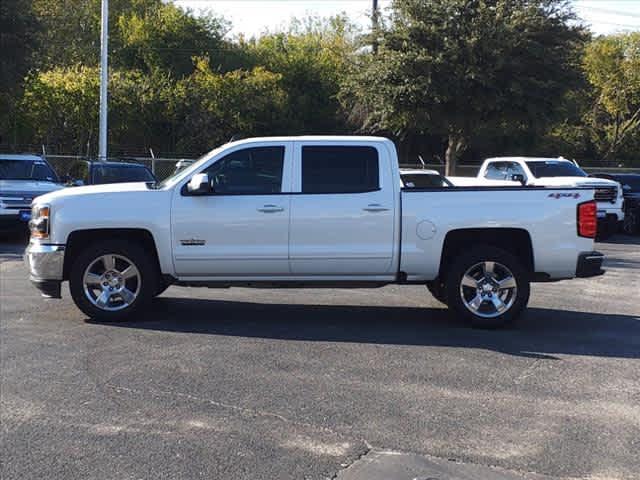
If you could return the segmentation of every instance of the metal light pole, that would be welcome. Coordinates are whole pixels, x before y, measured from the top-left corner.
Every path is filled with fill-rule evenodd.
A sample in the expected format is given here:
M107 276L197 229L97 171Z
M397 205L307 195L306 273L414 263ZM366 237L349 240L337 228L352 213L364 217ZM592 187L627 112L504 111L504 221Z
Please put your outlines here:
M99 149L98 156L100 161L106 161L107 157L107 123L108 101L108 0L102 0L101 9L101 49L100 84L99 136Z
M372 48L374 54L378 52L378 43L377 38L379 22L378 0L373 0L372 11L372 33L373 37Z

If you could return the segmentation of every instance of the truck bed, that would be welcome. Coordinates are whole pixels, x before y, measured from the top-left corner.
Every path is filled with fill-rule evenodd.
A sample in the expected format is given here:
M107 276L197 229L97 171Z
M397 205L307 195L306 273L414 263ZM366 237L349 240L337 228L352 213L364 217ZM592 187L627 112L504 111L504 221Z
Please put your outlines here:
M431 280L437 276L440 265L440 255L447 236L458 231L489 230L497 237L515 229L526 233L530 239L533 252L545 253L532 259L535 272L547 274L550 279L571 278L576 275L576 260L579 254L592 249L592 239L579 237L576 231L576 214L578 204L594 199L594 190L589 188L559 188L506 186L499 187L483 186L430 189L401 189L402 214L400 268L409 281Z

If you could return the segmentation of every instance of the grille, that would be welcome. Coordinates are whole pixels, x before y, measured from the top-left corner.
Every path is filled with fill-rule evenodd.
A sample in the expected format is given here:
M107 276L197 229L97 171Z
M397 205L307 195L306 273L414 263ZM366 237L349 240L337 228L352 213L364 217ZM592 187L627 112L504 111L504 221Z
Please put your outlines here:
M602 188L596 188L594 199L599 202L608 202L615 203L617 195L617 188L613 187L606 187Z
M0 201L4 206L5 209L16 210L31 209L31 198L26 199L22 198L4 198L0 197Z

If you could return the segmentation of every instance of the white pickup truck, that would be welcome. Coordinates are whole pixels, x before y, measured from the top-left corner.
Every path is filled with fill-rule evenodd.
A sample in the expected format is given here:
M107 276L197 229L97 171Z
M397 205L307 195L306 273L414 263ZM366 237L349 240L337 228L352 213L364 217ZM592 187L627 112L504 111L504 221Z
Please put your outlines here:
M277 137L248 139L223 145L164 182L100 185L67 189L37 198L33 206L30 243L25 256L32 282L47 296L61 298L61 282L69 280L72 299L86 315L103 320L119 320L141 310L170 284L215 287L244 286L297 287L377 287L390 284L426 284L434 296L477 327L496 327L511 321L527 306L531 281L547 281L601 275L602 254L593 251L596 228L596 207L593 188L465 187L402 188L396 150L391 140L375 137Z
M599 234L606 235L616 230L619 223L624 220L623 199L623 191L620 184L611 180L591 177L574 163L569 160L561 158L513 157L496 157L485 159L476 177L447 177L455 186L488 185L514 185L521 184L533 186L559 187L576 186L595 188L595 198L598 208Z

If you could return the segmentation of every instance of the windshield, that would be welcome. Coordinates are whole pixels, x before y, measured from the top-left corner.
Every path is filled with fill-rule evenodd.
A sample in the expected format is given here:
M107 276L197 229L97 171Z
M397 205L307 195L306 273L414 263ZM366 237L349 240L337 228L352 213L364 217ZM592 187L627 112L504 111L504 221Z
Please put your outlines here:
M155 181L155 178L149 170L143 166L120 166L108 165L106 166L98 166L94 167L94 183L99 184L132 182L145 181L143 182Z
M434 174L417 174L402 174L401 178L405 187L408 188L425 188L444 187L453 186L444 177Z
M0 179L7 180L31 180L57 182L57 175L46 162L39 160L18 160L0 159Z
M538 178L557 177L587 177L588 175L581 169L574 164L568 161L555 161L552 160L548 161L544 161L526 162L526 164L532 173L534 177Z

